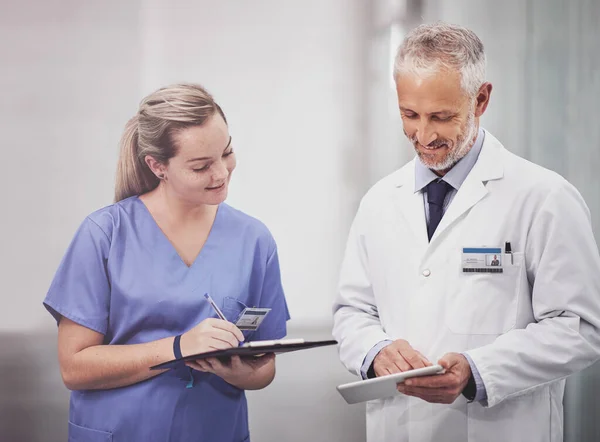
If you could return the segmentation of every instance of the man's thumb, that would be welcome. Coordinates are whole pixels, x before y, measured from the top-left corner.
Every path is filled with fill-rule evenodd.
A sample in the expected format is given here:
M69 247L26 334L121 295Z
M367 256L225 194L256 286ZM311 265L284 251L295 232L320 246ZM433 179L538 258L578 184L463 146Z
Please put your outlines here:
M438 360L438 364L442 366L445 370L449 370L452 367L458 363L458 354L454 353L448 353Z

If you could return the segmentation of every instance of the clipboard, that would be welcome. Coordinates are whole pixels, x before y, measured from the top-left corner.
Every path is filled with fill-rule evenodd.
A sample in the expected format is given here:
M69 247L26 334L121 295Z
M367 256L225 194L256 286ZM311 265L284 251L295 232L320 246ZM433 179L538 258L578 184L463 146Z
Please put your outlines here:
M402 382L406 379L414 377L441 374L445 373L443 367L439 365L430 366L403 372L344 384L337 386L338 391L349 405L393 396L400 393L396 389L397 384Z
M222 350L218 350L191 355L176 359L152 366L149 370L159 370L175 368L188 361L211 358L215 357L220 358L226 358L235 355L242 357L251 357L269 353L273 353L277 354L313 348L333 345L337 344L337 340L306 341L303 339L282 339L280 340L252 341L241 345L242 346Z

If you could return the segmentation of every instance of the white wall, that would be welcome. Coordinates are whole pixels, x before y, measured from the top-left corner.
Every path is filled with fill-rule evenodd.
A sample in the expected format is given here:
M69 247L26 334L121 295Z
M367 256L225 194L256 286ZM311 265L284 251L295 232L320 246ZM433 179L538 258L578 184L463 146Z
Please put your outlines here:
M0 327L0 439L32 442L65 440L68 398L59 376L55 350L56 328L41 304L55 270L77 226L88 213L111 202L120 133L143 95L174 81L197 81L208 87L226 111L239 160L228 202L267 223L278 242L284 283L292 316L290 335L324 339L330 336L331 306L347 231L358 201L368 183L365 147L364 63L367 4L358 0L321 0L194 1L168 0L84 2L73 0L54 0L46 2L0 2L0 46L2 97L0 101L0 144L5 167L1 174L3 246L0 250L1 301L4 313ZM335 390L335 385L351 378L339 364L334 347L281 356L276 380L268 390L249 393L252 435L259 441L364 441L364 406L347 407Z
M363 148L362 113L364 23L359 1L352 2L355 7L349 7L346 1L291 1L263 0L248 2L197 2L154 0L143 3L141 29L143 48L141 86L147 91L171 82L193 80L203 83L215 96L226 111L238 159L238 165L231 188L229 202L264 221L271 229L279 245L283 279L293 320L300 323L329 323L339 264L348 227L359 193L364 190L363 177L354 171Z
M0 440L14 442L57 442L66 440L68 408L68 392L62 384L58 370L56 350L56 327L41 303L56 268L77 226L89 212L111 201L118 140L122 127L139 97L140 55L137 20L138 3L113 0L101 3L58 0L45 2L33 0L20 2L0 1L0 151L4 166L0 178L0 228L3 233L0 251L0 301L3 313L0 322Z
M34 2L5 2L0 5L0 48L2 97L0 101L0 146L5 167L0 176L2 203L0 222L4 233L0 256L1 281L0 300L8 313L0 322L0 331L25 331L54 326L41 304L57 266L77 226L89 212L111 202L119 136L125 122L139 98L140 52L137 25L137 3L112 0L101 6L95 3L80 4L75 1Z
M89 212L111 202L119 136L127 118L134 113L142 96L161 86L175 81L196 81L205 85L222 105L228 117L239 160L228 202L266 222L279 244L283 277L294 322L328 324L341 256L349 223L366 184L362 161L364 146L363 89L364 18L359 0L351 7L344 1L309 1L195 2L151 0L140 3L111 1L103 4L56 1L46 7L3 6L9 13L1 15L0 38L9 43L1 51L8 68L1 71L4 88L0 109L3 138L3 157L10 166L0 177L4 196L2 227L10 233L0 253L5 298L26 315L14 315L0 322L0 330L28 329L47 325L50 319L40 305L61 256L79 223Z

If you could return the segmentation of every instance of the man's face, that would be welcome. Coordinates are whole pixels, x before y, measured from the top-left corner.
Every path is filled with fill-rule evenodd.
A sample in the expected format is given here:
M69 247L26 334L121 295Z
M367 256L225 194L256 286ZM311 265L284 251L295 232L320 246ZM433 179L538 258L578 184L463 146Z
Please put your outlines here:
M462 88L460 75L458 71L442 70L432 75L423 77L408 73L396 76L397 95L405 134L412 143L419 158L425 166L443 175L468 153L476 138L479 125L479 116L485 111L491 90L491 85L487 83L483 85L477 97L469 97Z

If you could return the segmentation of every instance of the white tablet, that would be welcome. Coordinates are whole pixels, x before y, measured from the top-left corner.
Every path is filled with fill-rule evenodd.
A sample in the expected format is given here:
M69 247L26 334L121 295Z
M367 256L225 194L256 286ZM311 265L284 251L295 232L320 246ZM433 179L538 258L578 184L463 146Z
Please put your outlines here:
M399 393L397 390L397 384L409 378L414 377L441 374L445 371L441 365L434 365L432 366L415 369L404 372L343 384L336 388L348 404L353 404L381 398L389 397Z

